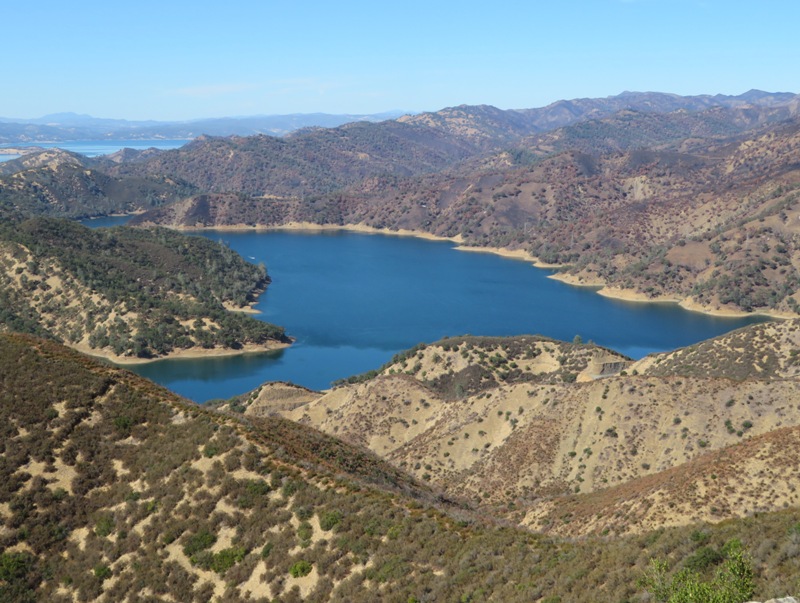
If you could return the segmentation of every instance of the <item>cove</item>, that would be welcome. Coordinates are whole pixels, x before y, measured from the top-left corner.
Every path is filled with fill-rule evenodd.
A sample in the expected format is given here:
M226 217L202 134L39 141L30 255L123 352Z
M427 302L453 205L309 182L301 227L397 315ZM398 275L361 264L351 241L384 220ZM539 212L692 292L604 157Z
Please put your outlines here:
M399 351L447 336L538 334L569 341L576 335L636 358L688 345L764 319L760 317L735 318L710 316L684 310L673 303L635 303L605 298L588 289L573 287L546 277L553 271L535 268L527 262L490 254L457 252L452 243L402 237L337 231L313 232L235 232L206 231L198 235L224 242L251 262L265 262L273 282L256 306L262 319L282 325L297 342L289 348L272 353L219 358L165 360L129 368L197 402L241 394L271 380L289 381L314 389L329 388L331 381L377 368Z

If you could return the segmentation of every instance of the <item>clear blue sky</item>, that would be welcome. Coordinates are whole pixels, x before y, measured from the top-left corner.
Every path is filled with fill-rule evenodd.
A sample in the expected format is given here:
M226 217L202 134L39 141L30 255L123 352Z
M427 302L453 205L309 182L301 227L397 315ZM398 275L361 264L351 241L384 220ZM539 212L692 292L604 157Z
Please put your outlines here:
M649 0L407 1L390 4L372 1L176 0L117 2L106 0L40 0L3 3L3 59L0 116L24 118L65 111L117 118L171 120L241 115L320 112L337 113L372 113L395 109L421 111L461 104L491 104L504 109L538 107L563 98L610 96L626 90L695 94L712 93L739 94L751 88L797 92L800 72L800 3L796 0Z

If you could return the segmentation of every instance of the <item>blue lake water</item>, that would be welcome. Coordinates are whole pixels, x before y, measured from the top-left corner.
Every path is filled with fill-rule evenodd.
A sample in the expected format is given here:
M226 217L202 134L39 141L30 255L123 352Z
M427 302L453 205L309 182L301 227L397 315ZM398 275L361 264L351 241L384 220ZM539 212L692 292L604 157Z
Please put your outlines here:
M150 148L166 150L180 147L190 141L185 139L156 139L134 140L125 139L123 140L93 140L46 142L14 143L3 143L0 148L23 148L27 147L58 148L82 154L91 157L113 153L124 148L129 148L137 150L144 150ZM0 155L0 161L10 160L6 158L15 158L19 156Z
M534 268L529 263L488 254L457 252L450 243L409 238L344 232L306 233L238 233L209 231L200 235L225 242L251 262L265 262L273 282L256 307L260 318L283 326L298 341L290 348L273 353L222 358L167 360L132 367L134 371L198 402L241 394L268 380L287 380L316 389L327 388L333 380L377 368L398 352L416 344L461 334L488 335L540 334L568 341L576 335L635 357L684 346L763 319L753 317L742 319L713 317L684 310L674 304L644 304L619 301L601 297L589 289L574 287L547 278L551 271Z

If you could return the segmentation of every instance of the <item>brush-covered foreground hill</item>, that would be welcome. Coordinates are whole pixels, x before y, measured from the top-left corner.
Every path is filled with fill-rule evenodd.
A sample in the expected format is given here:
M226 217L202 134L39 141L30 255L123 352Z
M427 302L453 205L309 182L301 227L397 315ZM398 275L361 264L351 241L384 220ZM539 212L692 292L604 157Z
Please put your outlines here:
M0 216L12 216L25 217L42 216L78 218L119 213L132 213L171 203L197 192L194 187L170 177L161 176L129 177L119 178L107 175L99 166L98 162L78 154L58 149L50 149L26 155L16 160L0 163Z
M291 401L284 386L275 390L268 386L236 401L235 407L247 415L274 412L368 448L406 471L454 496L464 496L480 505L486 505L521 525L564 535L638 533L664 526L716 521L800 505L800 319L749 327L685 350L652 356L636 363L597 346L557 342L539 337L449 339L414 349L373 373L317 396L303 390Z
M28 332L57 339L80 350L122 361L166 356L181 352L262 350L289 343L283 329L230 310L247 308L270 282L264 267L249 264L233 251L206 239L181 235L165 229L152 230L121 228L92 230L73 222L48 218L36 218L29 221L0 223L0 330Z
M647 596L637 582L652 558L666 559L671 571L686 568L710 576L739 540L752 555L756 593L765 598L800 592L800 515L795 508L713 525L661 529L639 536L563 540L496 525L488 515L442 502L427 488L369 453L282 418L222 414L190 403L131 373L100 364L55 343L21 335L0 335L0 600L8 602L261 601L431 602L436 601L569 601L580 602L645 600Z
M605 285L605 293L647 299L676 299L688 307L711 311L765 312L794 315L800 310L800 214L800 122L797 118L733 141L706 138L692 143L692 153L675 150L634 150L602 154L566 151L522 167L454 171L416 179L387 178L341 194L301 200L235 199L230 196L195 197L139 216L139 222L179 227L250 225L272 226L300 222L337 225L363 225L387 230L407 229L455 238L469 245L524 250L545 263L566 266L565 279L575 283Z

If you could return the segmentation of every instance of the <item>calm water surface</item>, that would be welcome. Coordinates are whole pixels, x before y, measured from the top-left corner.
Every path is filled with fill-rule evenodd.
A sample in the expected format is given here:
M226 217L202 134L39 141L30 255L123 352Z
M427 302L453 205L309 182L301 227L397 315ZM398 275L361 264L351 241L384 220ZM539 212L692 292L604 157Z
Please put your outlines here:
M634 357L687 345L760 320L719 318L683 310L674 304L640 304L607 299L585 288L572 287L548 278L549 271L534 268L527 263L488 254L458 252L451 243L343 232L311 233L228 233L211 231L200 235L224 241L250 261L266 263L273 282L256 307L262 312L260 318L284 326L288 334L298 339L292 347L275 353L225 358L169 360L134 367L133 370L197 402L243 393L268 380L287 380L317 389L328 387L333 380L377 368L399 351L420 343L460 334L489 335L539 334L570 341L576 334Z
M180 147L190 141L185 139L156 139L136 140L122 139L120 140L94 140L72 141L16 143L3 143L0 147L13 148L35 147L48 148L58 148L82 154L91 157L113 153L124 148L143 150L151 148L166 150ZM8 160L19 156L0 155L0 161Z

